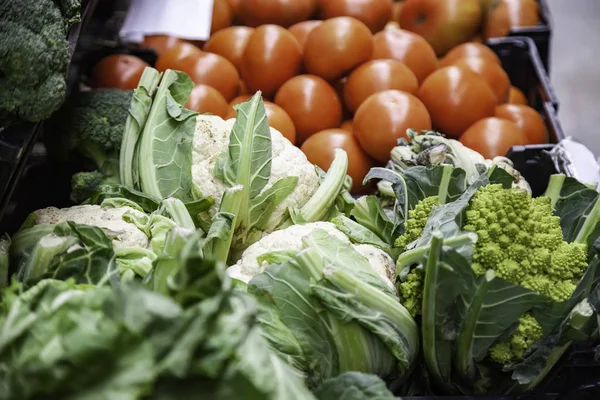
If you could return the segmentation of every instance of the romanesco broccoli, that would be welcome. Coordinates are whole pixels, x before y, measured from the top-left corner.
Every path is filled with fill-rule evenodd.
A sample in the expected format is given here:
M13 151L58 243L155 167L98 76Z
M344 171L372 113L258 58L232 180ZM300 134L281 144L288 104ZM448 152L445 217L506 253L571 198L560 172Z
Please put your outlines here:
M501 364L506 364L512 361L522 359L525 352L532 344L543 336L542 326L529 314L524 314L519 320L519 324L516 330L508 340L495 344L490 350L490 357L495 361Z

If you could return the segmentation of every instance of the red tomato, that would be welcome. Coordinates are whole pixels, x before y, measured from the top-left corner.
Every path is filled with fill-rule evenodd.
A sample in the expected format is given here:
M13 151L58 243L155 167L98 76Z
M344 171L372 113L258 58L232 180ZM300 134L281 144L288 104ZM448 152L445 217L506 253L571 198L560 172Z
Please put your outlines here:
M234 16L238 16L241 8L241 4L242 0L228 0L228 3L231 11Z
M494 115L496 103L496 98L493 91L484 79L470 71L454 66L439 69L432 74L424 81L419 90L418 96L425 105L431 116L434 128L452 138L458 138L467 128L480 119Z
M393 6L392 15L390 19L391 22L394 22L399 24L400 20L400 15L402 6L404 5L404 1L398 1L393 3Z
M418 83L417 79L411 70L404 64L394 60L372 60L362 65L353 71L349 76L344 88L344 102L349 111L354 113L362 103L372 94L386 90L401 90L412 94L416 94L418 90Z
M237 93L239 97L239 95L250 94L250 93L245 83L241 80L240 79L238 86L238 91Z
M264 105L267 118L270 127L274 128L278 131L294 145L296 141L296 130L293 121L283 108L280 107L276 104L268 101L264 101ZM252 96L239 96L230 102L229 106L231 107L227 117L227 119L236 117L237 113L231 106L242 103L250 99Z
M318 0L321 18L325 20L336 17L347 16L356 18L362 22L374 33L378 32L383 29L392 18L393 4L393 0Z
M152 48L159 56L174 47L182 41L178 38L173 36L165 35L149 35L145 37L143 43L142 41L142 46Z
M460 138L460 142L464 145L480 153L487 159L492 159L497 156L505 156L512 146L525 145L528 143L526 135L521 131L517 125L510 121L494 117L489 117L478 121L465 131Z
M471 39L479 29L482 16L482 12L479 0L406 0L402 8L400 18L400 24L402 28L423 36L432 46L438 56L442 56L452 48Z
M407 138L406 129L431 130L431 118L424 104L414 95L396 90L389 90L373 94L363 102L356 112L353 122L353 133L357 138L362 148L372 157L381 162L387 162L390 157L390 152L397 144L398 138Z
M188 74L195 84L205 84L217 89L228 101L237 95L240 77L235 67L225 58L213 53L203 53L198 57L189 57L183 60L180 64L180 70Z
M486 38L505 37L510 33L511 23L508 5L500 0L491 4L485 16L484 23L483 36Z
M539 10L539 3L535 0L501 0L507 6L511 27L526 27L538 25L540 21Z
M257 28L247 44L242 61L241 74L244 81L251 92L261 90L265 98L271 98L285 82L300 72L302 64L302 54L300 46L292 34L279 26L273 25L264 25Z
M315 164L325 171L328 170L335 157L335 149L342 149L348 154L348 169L347 173L352 179L352 193L357 194L364 193L366 188L362 184L365 177L371 168L375 166L375 162L363 150L354 136L345 130L339 129L329 129L318 132L313 135L305 141L301 148L311 163Z
M401 62L411 69L417 78L420 85L434 70L438 69L438 61L435 52L429 43L419 35L400 29L390 28L376 34L373 38L373 48L372 59L393 59Z
M469 42L470 43L465 43L458 46L449 51L440 61L440 67L444 67L452 65L457 61L463 58L472 57L477 57L482 58L501 66L500 58L487 46L479 43Z
M356 19L349 17L338 17L327 20L311 31L307 38L304 49L304 61L307 72L321 77L329 81L333 81L342 77L357 66L370 59L373 46L371 33L367 26Z
M208 113L216 115L222 118L226 117L229 111L229 105L223 96L215 89L206 85L201 84L195 86L190 95L185 105L189 109L203 114Z
M350 133L352 133L353 125L353 120L346 120L341 124L340 129L344 130Z
M321 78L313 75L301 75L288 80L280 89L275 97L275 103L284 109L291 118L294 123L297 135L297 141L300 145L310 136L319 131L326 129L339 127L341 122L342 109L341 102L334 88Z
M196 46L186 42L180 42L166 51L158 57L155 68L159 71L163 72L168 69L180 70L181 64L186 58L199 57L203 52Z
M509 91L511 86L509 78L505 71L499 65L482 58L476 57L469 57L458 60L452 64L454 65L471 71L485 79L492 89L497 100L497 104L504 104L508 99Z
M242 58L247 44L255 29L241 26L236 26L223 29L210 36L212 37L204 44L204 51L217 54L227 59L239 70L241 67Z
M511 86L509 93L508 103L511 104L516 104L527 105L529 104L524 94L521 90L514 86Z
M309 34L313 29L322 24L323 21L317 20L309 20L307 21L300 22L288 28L288 31L293 34L296 39L300 45L303 51L307 38Z
M115 88L125 90L132 90L136 88L144 69L150 65L141 59L132 55L114 54L101 59L92 69L90 78L92 87L99 88Z
M516 124L525 134L530 144L538 144L547 143L548 137L543 119L536 110L528 106L524 105L505 104L500 106L496 107L495 116L496 117L508 120Z
M232 10L231 10L227 0L214 0L213 7L213 11L211 25L211 34L228 27L231 26L233 18Z
M239 7L239 16L246 25L255 27L266 24L274 24L286 27L308 19L314 14L316 7L316 0L241 0Z

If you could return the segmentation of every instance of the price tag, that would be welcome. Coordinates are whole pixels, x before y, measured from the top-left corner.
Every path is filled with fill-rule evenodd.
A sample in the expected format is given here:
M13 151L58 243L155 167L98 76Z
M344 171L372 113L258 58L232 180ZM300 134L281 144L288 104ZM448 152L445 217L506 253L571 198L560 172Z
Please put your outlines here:
M214 0L131 0L129 10L120 33L121 39L126 42L141 43L145 35L152 35L161 34L170 35L189 40L207 40L210 35L211 24Z

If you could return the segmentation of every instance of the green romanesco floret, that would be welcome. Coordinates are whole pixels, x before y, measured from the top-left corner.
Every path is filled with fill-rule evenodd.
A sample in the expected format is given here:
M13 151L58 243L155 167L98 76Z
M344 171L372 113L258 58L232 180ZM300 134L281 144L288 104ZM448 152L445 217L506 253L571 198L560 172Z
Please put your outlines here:
M417 315L421 314L422 300L423 299L424 271L422 268L413 268L398 286L399 293L402 305L406 308L413 317Z
M419 201L413 209L409 211L408 219L405 224L404 233L396 239L394 245L404 251L410 243L418 239L421 235L434 206L439 206L439 196L431 196Z
M492 360L501 364L506 364L516 360L522 359L525 352L532 344L543 336L543 331L541 325L529 314L524 314L519 320L519 324L516 330L507 341L501 342L494 345L490 350L490 356Z
M528 192L517 188L505 189L500 185L493 184L480 188L473 197L466 211L466 222L464 229L477 233L478 237L473 258L473 270L480 275L487 270L494 270L499 277L549 297L555 301L563 301L570 297L577 283L587 268L587 246L579 243L568 243L563 240L559 217L553 215L550 199L546 197L532 198Z

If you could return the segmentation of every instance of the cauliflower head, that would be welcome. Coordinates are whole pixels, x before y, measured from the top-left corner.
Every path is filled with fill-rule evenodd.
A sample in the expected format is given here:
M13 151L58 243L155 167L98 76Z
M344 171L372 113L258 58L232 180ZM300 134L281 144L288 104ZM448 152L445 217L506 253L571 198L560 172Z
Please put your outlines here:
M247 248L237 263L228 268L227 273L233 278L248 283L254 276L263 272L268 267L266 263L259 263L258 258L265 253L276 251L299 251L303 249L303 238L315 230L319 229L346 243L350 243L350 239L343 233L336 228L334 224L327 222L316 222L302 225L293 225L288 228L271 233ZM393 283L395 276L395 264L393 259L383 251L371 245L359 244L353 244L353 248L360 254L368 260L370 265L391 289L395 290Z
M115 248L139 247L144 248L150 248L150 240L146 233L138 228L135 224L126 221L124 217L126 213L136 214L141 212L130 207L104 208L98 205L82 205L68 208L63 208L49 207L35 211L35 225L48 224L59 224L66 221L70 221L75 223L100 227L105 230L108 236L113 238L113 244Z
M210 211L211 215L215 214L225 191L227 187L221 180L214 175L215 164L220 154L228 147L230 134L236 119L224 120L218 116L210 115L199 115L197 118L196 127L192 144L192 178L195 186L199 189L203 196L209 196L215 200L215 204ZM302 207L319 188L319 179L313 164L309 162L303 152L289 141L277 130L271 127L272 155L271 174L268 182L261 192L267 190L280 179L287 176L298 176L298 182L291 194L278 205L273 213L273 217L281 219L285 214L288 207Z

